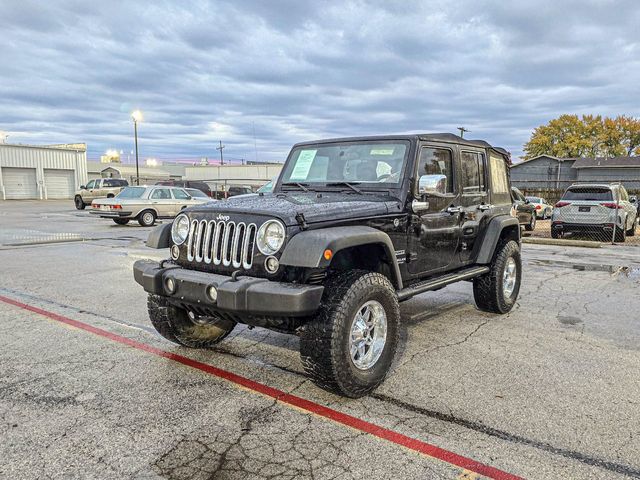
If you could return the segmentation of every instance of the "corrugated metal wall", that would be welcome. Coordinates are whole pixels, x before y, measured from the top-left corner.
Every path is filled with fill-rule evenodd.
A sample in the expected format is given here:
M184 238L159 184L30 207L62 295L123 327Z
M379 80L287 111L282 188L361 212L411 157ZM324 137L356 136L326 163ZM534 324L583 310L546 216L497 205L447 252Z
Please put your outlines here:
M0 144L0 198L6 199L2 173L2 167L13 168L31 168L36 169L36 175L38 186L38 198L47 199L47 193L44 170L48 169L73 170L75 186L87 183L87 174L86 151L80 150L40 146L10 145Z

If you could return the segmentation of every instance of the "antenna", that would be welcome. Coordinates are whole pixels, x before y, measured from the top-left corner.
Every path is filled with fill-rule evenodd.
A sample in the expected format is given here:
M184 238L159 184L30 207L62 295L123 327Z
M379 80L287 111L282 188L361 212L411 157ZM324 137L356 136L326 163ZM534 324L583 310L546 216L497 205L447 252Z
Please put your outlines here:
M470 130L469 130L464 127L457 127L457 128L460 132L460 137L463 138L464 138L464 133L466 132L470 132Z

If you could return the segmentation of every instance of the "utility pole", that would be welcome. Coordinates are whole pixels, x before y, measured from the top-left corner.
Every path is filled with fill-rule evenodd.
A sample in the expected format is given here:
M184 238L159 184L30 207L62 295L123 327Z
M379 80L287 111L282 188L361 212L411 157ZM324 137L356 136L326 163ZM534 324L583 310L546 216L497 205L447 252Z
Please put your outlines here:
M255 159L256 165L258 161L257 144L255 129L255 122L252 122L253 131L254 141Z
M464 127L457 127L457 128L460 132L460 137L463 138L465 132L470 132L470 130L469 130Z
M223 156L223 149L225 148L220 139L219 143L219 147L218 147L215 149L220 151L220 164L223 165L224 165Z

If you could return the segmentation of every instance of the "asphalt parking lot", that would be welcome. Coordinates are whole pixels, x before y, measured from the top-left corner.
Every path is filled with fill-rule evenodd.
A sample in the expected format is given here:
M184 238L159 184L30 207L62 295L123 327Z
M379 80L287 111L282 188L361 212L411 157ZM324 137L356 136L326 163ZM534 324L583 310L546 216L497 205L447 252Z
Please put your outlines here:
M147 318L145 294L132 278L131 265L139 258L164 258L168 253L149 249L143 243L150 230L134 224L119 226L74 209L70 201L0 202L0 330L4 341L0 353L0 478L164 478L187 479L230 478L421 478L467 479L482 478L640 478L640 246L608 245L598 249L523 244L524 280L517 308L503 317L477 311L468 282L417 297L403 304L403 333L398 359L385 383L371 396L356 401L338 397L317 388L302 374L296 337L240 326L214 351L194 351L172 345L156 334Z

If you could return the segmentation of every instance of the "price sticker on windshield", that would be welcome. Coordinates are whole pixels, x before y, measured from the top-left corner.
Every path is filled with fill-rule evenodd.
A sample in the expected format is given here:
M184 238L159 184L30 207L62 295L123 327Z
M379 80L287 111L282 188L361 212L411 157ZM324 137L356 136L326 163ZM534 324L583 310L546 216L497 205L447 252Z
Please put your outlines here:
M381 155L388 156L393 155L395 149L391 148L374 148L370 150L370 155Z
M316 155L317 150L303 150L299 153L298 158L292 173L289 180L306 180L308 176L311 167Z

